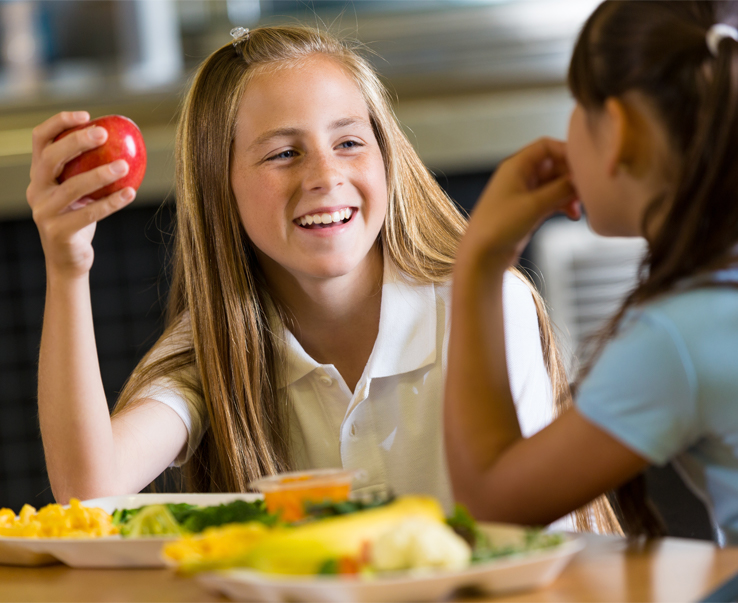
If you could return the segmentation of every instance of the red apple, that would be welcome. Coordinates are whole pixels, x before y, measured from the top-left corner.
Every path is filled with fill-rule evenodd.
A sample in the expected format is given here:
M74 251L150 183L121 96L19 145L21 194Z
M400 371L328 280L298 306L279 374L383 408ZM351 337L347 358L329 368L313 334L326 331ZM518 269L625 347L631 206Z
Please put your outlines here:
M91 199L98 200L124 188L129 187L138 188L142 182L145 172L147 160L146 149L142 135L136 124L128 118L120 115L108 115L93 120L65 131L56 137L55 141L65 137L76 130L88 128L94 125L102 127L107 131L108 137L105 143L100 146L85 152L68 162L57 180L61 183L71 177L102 165L107 164L119 159L123 159L128 163L129 171L124 177L86 196Z

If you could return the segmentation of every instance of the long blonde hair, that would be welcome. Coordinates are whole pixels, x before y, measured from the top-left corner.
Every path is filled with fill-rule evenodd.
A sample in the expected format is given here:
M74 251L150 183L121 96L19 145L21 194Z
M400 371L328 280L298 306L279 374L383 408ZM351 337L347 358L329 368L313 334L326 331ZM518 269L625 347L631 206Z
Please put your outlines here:
M172 279L166 329L159 341L134 371L122 393L115 412L123 411L149 382L163 376L179 379L179 386L204 399L211 425L184 471L190 491L243 491L252 479L290 468L287 432L288 401L278 394L283 363L279 335L270 329L268 316L281 310L269 294L252 247L243 228L230 185L229 174L237 111L247 83L259 70L293 65L318 53L339 62L356 84L366 101L372 127L382 153L388 182L388 209L379 240L389 258L404 273L422 283L444 283L450 279L456 251L467 221L428 171L398 125L387 92L371 66L358 53L358 44L345 43L320 30L295 26L256 28L234 45L229 43L212 54L199 68L182 108L176 143L177 216ZM545 358L551 375L557 404L563 406L571 399L542 300L531 286L538 307ZM174 333L187 314L192 330L191 345L153 360L151 356L162 341ZM183 369L195 365L197 379Z

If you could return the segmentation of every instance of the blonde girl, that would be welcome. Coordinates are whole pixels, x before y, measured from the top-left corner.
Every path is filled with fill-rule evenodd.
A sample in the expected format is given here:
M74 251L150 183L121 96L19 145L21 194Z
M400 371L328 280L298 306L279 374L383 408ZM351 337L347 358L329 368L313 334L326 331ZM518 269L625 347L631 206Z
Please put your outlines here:
M738 526L738 288L738 62L738 2L619 2L605 1L588 19L575 47L568 80L577 103L570 121L567 144L541 139L502 164L483 195L459 250L456 271L445 419L449 462L456 494L483 518L545 524L614 487L627 533L658 535L663 529L645 497L641 474L647 465L672 461L708 507L727 540L737 542ZM581 375L574 407L532 438L521 438L505 372L501 294L502 276L536 225L553 211L564 210L571 218L579 215L577 198L582 201L591 229L608 236L644 236L648 244L639 282L603 334L599 351Z
M234 31L235 40L213 53L200 67L182 107L176 146L177 221L167 330L130 377L111 419L107 412L96 360L87 278L91 264L94 223L130 201L131 190L69 212L69 204L114 178L115 163L57 185L53 178L68 158L100 143L106 134L90 128L52 144L55 134L88 119L88 115L61 114L39 126L35 134L32 180L28 196L45 247L49 285L39 367L39 412L53 494L60 500L140 491L171 464L182 465L189 491L244 491L254 478L290 469L335 466L367 470L366 487L433 494L449 508L452 500L443 451L441 406L449 317L449 279L465 220L427 171L401 131L375 73L351 47L322 32L297 26ZM519 275L508 274L505 297L513 315L510 365L518 402L532 433L550 416L552 384L559 404L567 400L567 389L540 301ZM541 312L540 334L535 305Z

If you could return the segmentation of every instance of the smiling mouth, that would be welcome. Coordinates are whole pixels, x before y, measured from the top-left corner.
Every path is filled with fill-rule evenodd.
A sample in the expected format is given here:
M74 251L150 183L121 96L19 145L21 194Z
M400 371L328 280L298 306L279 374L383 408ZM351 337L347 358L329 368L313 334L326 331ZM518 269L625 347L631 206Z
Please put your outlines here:
M309 229L317 229L328 228L340 224L344 224L350 221L356 211L354 208L346 208L329 213L319 213L302 216L294 221L302 228Z

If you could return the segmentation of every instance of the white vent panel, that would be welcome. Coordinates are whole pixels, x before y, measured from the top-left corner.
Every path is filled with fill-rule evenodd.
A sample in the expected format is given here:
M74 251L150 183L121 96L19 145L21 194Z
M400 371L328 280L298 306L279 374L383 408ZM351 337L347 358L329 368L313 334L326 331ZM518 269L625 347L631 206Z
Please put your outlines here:
M535 265L542 277L543 285L543 294L549 306L552 320L557 329L569 375L573 375L577 367L577 351L588 336L595 332L616 312L625 296L630 292L635 284L639 265L645 251L645 240L638 238L603 237L593 233L585 222L571 222L563 219L550 221L543 225L533 239L532 251Z

